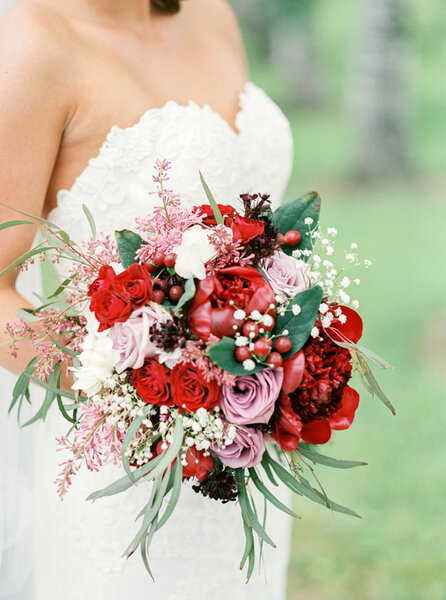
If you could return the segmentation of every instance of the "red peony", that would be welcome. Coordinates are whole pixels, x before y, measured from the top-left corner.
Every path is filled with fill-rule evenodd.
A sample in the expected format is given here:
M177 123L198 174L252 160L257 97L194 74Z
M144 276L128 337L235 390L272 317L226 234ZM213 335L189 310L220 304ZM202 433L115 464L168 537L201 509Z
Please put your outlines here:
M242 309L248 314L257 309L262 314L267 312L275 317L275 308L271 311L270 306L275 304L275 294L271 287L257 270L251 267L228 267L199 281L196 292L189 311L189 324L193 333L203 340L207 340L211 334L221 338L225 336L232 337L235 333L234 325L238 329L243 322L234 320L233 314L236 309Z
M137 264L133 264L115 278L114 286L121 288L129 294L134 308L139 308L145 305L152 297L153 291L150 274L145 266Z
M157 359L150 359L145 361L144 365L139 369L134 370L132 376L132 383L142 400L147 404L168 405L173 403L171 399L169 382L170 384L169 372L164 366L159 363Z
M209 226L216 226L217 224L212 208L209 204L205 204L198 207L199 214L204 215L203 224ZM232 216L236 213L235 209L231 206L227 205L218 204L218 207L225 221L227 216Z
M90 304L90 308L94 313L96 318L100 324L98 331L100 332L110 328L115 322L125 322L129 317L132 311L132 304L130 295L126 291L114 287L112 283L106 288L105 283L103 288L98 294L94 295Z
M215 468L216 465L213 456L209 453L206 457L203 451L199 451L194 448L190 448L186 454L187 465L183 467L183 478L185 479L195 477L201 482L206 478L211 470Z
M220 389L218 385L214 380L208 381L204 378L202 372L194 367L191 362L187 364L177 364L171 372L171 379L173 403L177 405L182 410L190 412L195 412L200 408L204 408L208 410L218 405L220 398Z
M284 393L282 393L277 403L274 421L274 427L273 432L275 440L282 449L286 451L294 451L297 447L301 438L302 423L292 408L290 399L288 395Z

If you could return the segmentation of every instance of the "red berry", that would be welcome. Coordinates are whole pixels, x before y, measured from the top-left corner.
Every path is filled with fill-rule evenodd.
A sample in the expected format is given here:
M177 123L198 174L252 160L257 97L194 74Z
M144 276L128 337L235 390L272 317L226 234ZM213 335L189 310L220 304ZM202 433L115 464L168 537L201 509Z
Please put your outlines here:
M279 245L283 245L285 242L285 238L283 234L279 233L278 232L277 239L277 244Z
M239 362L243 362L246 360L250 359L252 355L250 350L247 346L237 347L235 354L236 358Z
M162 279L155 279L153 282L153 287L156 289L162 290L165 294L167 294L169 290L169 285L167 281Z
M274 369L279 368L282 366L283 362L282 356L277 352L272 352L269 356L267 361L267 365Z
M168 268L174 268L176 262L177 256L176 254L172 253L168 254L167 254L164 259L164 265Z
M270 352L271 347L267 340L265 338L261 338L263 339L257 340L254 344L254 349L253 347L254 354L260 358L263 358L267 356Z
M155 253L152 259L154 264L160 267L164 265L165 255L163 252L159 252L159 251Z
M153 274L159 271L159 267L156 265L152 263L148 263L146 266L146 267L149 272L149 273Z
M243 333L246 337L256 337L259 335L259 331L260 327L254 322L250 320L246 322L245 322L243 326ZM254 335L252 336L249 334L254 333Z
M165 295L163 291L159 289L157 290L155 290L153 294L153 298L156 303L161 304L163 301L165 297Z
M183 294L184 293L184 289L180 286L174 286L170 289L169 294L170 298L175 302L179 301Z
M295 230L291 230L285 233L285 242L286 242L288 246L294 247L299 245L302 239L302 236L300 232Z
M284 354L290 351L292 346L292 342L291 341L288 337L283 336L278 338L277 339L275 343L275 348L279 353Z

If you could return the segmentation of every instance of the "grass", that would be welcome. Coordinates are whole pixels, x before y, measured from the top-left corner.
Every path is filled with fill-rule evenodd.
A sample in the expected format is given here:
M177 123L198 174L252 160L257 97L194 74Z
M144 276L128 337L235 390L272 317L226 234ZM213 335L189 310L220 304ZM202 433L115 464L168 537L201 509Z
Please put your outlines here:
M327 450L337 457L368 461L369 466L351 471L335 471L321 467L318 473L332 498L353 508L364 517L361 521L338 515L297 499L296 507L304 519L295 524L289 579L289 600L398 600L445 600L444 569L446 562L446 543L444 537L444 497L446 493L446 450L444 432L446 428L445 389L446 381L434 357L435 353L446 348L428 347L429 333L441 319L446 320L446 303L440 267L446 262L446 206L423 199L416 190L399 188L387 191L366 191L340 195L327 195L323 207L323 223L337 227L340 232L337 245L341 249L352 241L357 241L364 256L372 259L375 266L361 274L362 281L358 294L365 323L364 344L380 353L396 367L394 371L378 372L379 380L397 409L396 418L363 390L355 424L349 431L337 433L335 445Z

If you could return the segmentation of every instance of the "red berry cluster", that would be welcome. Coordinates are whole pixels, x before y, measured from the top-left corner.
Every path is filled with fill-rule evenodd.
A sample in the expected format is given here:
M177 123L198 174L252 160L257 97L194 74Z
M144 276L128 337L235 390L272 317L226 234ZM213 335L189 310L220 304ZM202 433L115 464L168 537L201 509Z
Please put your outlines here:
M167 295L174 302L178 302L184 293L184 288L179 285L172 285L165 279L158 278L153 279L154 298L155 302L161 304ZM159 274L161 269L165 268L169 269L173 269L175 266L177 255L173 253L165 254L162 252L156 252L152 258L152 263L146 265L149 272L153 275Z
M268 326L257 323L251 320L246 321L242 328L243 334L251 340L250 346L242 346L237 348L235 354L236 358L240 363L250 359L254 356L264 362L273 369L282 367L283 361L282 354L285 354L291 350L292 344L291 340L285 336L280 336L274 342L273 337L263 335L266 332L270 331L274 328L275 322L273 318L272 324Z

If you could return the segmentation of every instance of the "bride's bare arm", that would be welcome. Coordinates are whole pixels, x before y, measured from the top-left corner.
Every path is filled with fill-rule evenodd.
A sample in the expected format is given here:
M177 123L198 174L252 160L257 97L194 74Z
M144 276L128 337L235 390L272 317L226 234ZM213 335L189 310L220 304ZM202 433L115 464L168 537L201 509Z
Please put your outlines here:
M56 43L54 29L44 14L24 12L18 9L0 22L0 202L20 210L39 216L43 214L47 189L69 112L66 87L66 63L64 68L64 52ZM16 273L10 272L0 280L0 364L17 373L22 371L34 355L28 342L23 344L16 360L7 353L9 337L4 331L5 323L15 321L18 309L29 305L15 290ZM36 231L33 226L22 226L0 231L0 272L29 249ZM0 222L21 218L13 211L0 204Z

